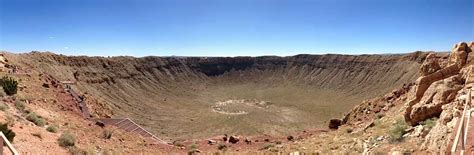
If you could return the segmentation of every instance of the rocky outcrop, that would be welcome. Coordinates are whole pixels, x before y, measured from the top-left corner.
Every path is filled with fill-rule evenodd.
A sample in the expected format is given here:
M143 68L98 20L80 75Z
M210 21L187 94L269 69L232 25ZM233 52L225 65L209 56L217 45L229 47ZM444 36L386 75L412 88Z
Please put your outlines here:
M471 51L466 42L462 42L455 45L448 59L448 64L445 68L440 69L435 56L430 55L428 59L423 63L421 70L422 76L416 80L416 84L411 97L406 105L406 109L404 115L405 121L409 124L413 126L426 119L440 114L441 113L440 109L441 105L446 104L446 99L457 89L443 90L439 90L442 95L437 95L437 99L444 99L444 101L439 100L434 102L431 100L434 96L433 92L437 92L437 90L426 93L426 92L434 82L445 79L458 74L461 69L466 63L468 55ZM426 94L428 96L424 102L419 103ZM413 112L413 107L417 107L417 111ZM458 83L463 84L465 82L461 80ZM440 83L435 86L432 87L439 87L437 86L443 83ZM427 103L433 103L431 104L425 104Z
M377 117L383 116L385 112L389 111L393 107L397 105L401 105L406 100L408 92L411 90L415 83L410 83L408 84L404 84L401 88L393 90L392 92L388 93L382 97L377 98L370 100L365 100L360 104L356 106L348 113L344 116L342 120L342 124L357 125Z
M435 72L441 69L441 68L439 64L438 59L434 53L429 53L422 65L420 69L420 73L422 76L426 76Z
M442 111L442 106L451 102L454 100L459 90L463 87L461 78L458 74L453 76L446 79L434 82L427 90L422 98L419 103L415 104L412 108L410 115L410 119L412 126L416 122L420 122L433 117L439 117Z

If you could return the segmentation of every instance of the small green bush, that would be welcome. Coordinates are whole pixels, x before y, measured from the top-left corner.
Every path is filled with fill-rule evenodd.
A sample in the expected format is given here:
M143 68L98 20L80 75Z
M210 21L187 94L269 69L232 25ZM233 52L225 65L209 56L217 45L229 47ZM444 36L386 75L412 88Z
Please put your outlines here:
M25 110L26 106L24 102L22 101L17 100L15 103L15 106L18 110L23 111Z
M0 130L10 142L13 142L14 138L16 135L12 130L8 128L8 124L0 123Z
M3 88L3 89L7 95L11 96L12 95L16 94L17 92L18 86L18 82L11 77L5 76L0 79L0 84Z
M46 129L48 132L57 133L58 129L57 130L57 126L53 125L51 125L46 128Z
M62 134L61 135L58 139L58 141L59 145L63 147L67 147L74 146L75 144L75 139L74 135L68 132L66 132Z
M406 130L408 126L404 120L400 119L392 126L392 127L389 132L391 142L399 142L403 140L403 135L407 132L404 130Z
M113 135L113 131L109 130L104 130L102 134L102 138L107 139L111 139L112 135Z
M199 150L197 144L194 143L192 144L187 148L189 148L188 153L189 154L195 154L199 153Z
M430 130L436 125L437 119L436 117L432 118L426 120L420 123L423 125L429 130Z
M197 144L194 143L192 144L187 148L192 149L197 149L198 148Z
M42 127L46 124L44 119L40 116L36 115L33 111L32 113L29 113L26 117L27 120L32 122L36 125Z

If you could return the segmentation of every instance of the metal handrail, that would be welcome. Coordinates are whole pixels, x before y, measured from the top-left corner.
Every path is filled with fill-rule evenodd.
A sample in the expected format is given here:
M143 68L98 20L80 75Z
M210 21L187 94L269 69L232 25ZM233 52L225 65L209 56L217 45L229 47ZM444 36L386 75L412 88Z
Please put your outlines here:
M0 143L0 154L4 155L3 154L3 143L5 143L13 155L19 155L19 154L13 146L6 137L3 133L3 132L0 131L0 138L1 136Z

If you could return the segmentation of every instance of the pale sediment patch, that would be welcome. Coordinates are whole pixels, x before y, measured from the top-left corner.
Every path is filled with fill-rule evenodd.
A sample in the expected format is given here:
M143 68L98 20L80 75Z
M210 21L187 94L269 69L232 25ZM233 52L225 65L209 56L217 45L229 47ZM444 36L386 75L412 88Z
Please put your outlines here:
M264 101L239 99L241 100L232 100L220 101L215 104L212 108L212 111L218 113L228 115L242 115L249 114L250 111L261 110L263 110L269 107L269 103Z

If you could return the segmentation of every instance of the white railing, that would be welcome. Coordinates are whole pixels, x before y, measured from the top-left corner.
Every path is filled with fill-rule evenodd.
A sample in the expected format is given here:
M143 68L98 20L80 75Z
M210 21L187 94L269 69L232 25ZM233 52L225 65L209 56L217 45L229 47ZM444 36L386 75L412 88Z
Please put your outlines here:
M464 105L464 109L458 125L458 130L456 131L456 135L451 149L451 153L454 154L458 151L459 151L461 155L464 154L466 142L467 142L469 123L470 123L471 107L471 97L472 99L471 93L471 89L469 89L467 96L466 101ZM458 145L460 142L460 150L458 150ZM466 119L467 116L467 121Z
M103 125L111 125L124 130L124 131L132 133L133 132L142 136L142 137L146 137L151 138L156 141L160 143L167 144L167 142L159 138L150 132L139 125L135 122L128 118L99 118L93 120L98 121L100 122L105 124ZM129 130L132 129L134 130Z
M3 133L4 132L0 132L1 139L0 140L0 155L3 155L3 144L5 143L13 155L19 155L19 154L13 146L6 137Z

